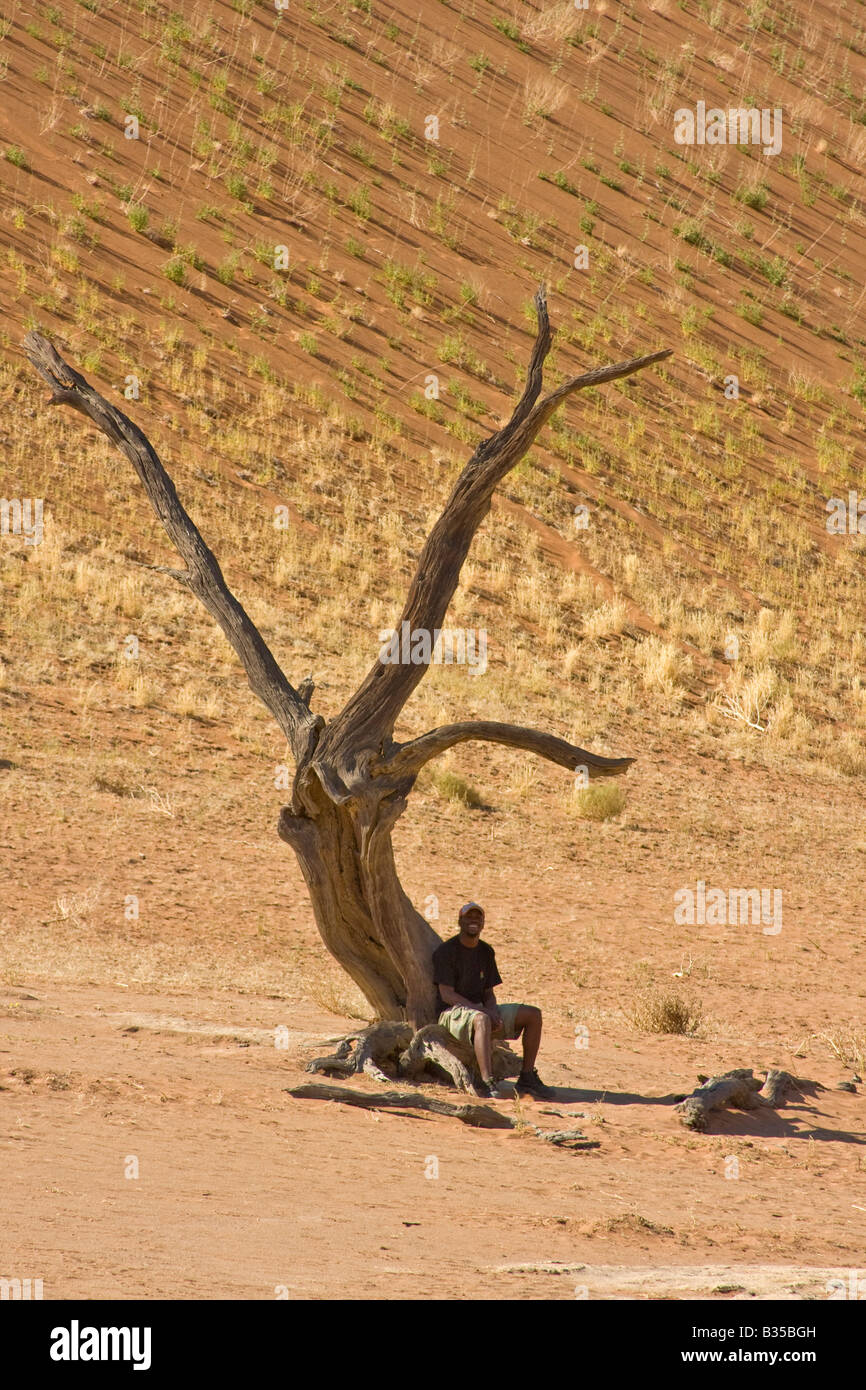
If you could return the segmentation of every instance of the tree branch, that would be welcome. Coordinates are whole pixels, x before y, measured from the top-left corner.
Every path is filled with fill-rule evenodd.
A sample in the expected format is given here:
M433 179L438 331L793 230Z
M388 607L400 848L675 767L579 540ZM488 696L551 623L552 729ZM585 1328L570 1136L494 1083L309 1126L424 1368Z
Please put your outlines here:
M402 745L381 769L382 775L390 776L417 773L424 764L459 743L472 740L498 743L528 751L571 770L586 767L589 780L619 775L627 770L635 760L631 757L611 758L589 752L558 737L530 728L489 721L468 721L440 727Z
M525 389L507 425L480 444L465 466L423 548L396 629L408 622L410 632L421 630L432 634L443 622L459 580L461 570L478 527L487 514L496 485L522 460L538 433L565 398L577 391L630 375L671 355L667 349L590 371L567 382L539 402L544 362L552 344L544 287L535 296L538 327ZM424 664L385 663L378 659L361 685L325 731L316 751L316 768L328 761L339 767L344 746L379 748L388 742L400 712L427 670Z
M186 584L217 621L244 667L251 688L273 715L288 740L299 765L310 754L324 720L312 715L301 696L291 686L255 625L226 585L219 564L180 502L173 483L145 434L125 415L109 403L64 361L47 338L31 331L22 344L30 362L54 391L48 404L69 405L92 420L132 463L154 510L187 567L187 572L165 571Z

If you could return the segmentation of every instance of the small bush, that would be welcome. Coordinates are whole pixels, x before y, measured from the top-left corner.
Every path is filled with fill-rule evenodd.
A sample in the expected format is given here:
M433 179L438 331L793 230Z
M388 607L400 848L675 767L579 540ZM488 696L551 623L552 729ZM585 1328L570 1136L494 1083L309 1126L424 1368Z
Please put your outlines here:
M180 286L186 285L186 266L182 257L178 255L174 255L163 267L163 274L173 283Z
M223 261L218 267L216 272L217 278L221 284L228 286L232 284L234 280L240 258L239 253L233 253L227 257Z
M604 782L595 785L591 784L577 791L576 800L578 813L582 819L597 821L612 819L621 813L624 808L626 800L625 792L616 783Z
M601 639L618 635L624 631L628 622L628 608L624 600L616 597L603 603L584 617L584 635L589 638Z
M246 200L248 196L247 189L244 179L239 175L233 173L228 175L225 181L225 186L230 196L242 202Z
M371 202L368 188L362 184L353 190L348 200L348 205L350 209L360 220L365 221L369 220L371 215Z
M693 1034L701 1021L702 1013L700 1004L693 1000L687 1000L673 992L667 992L657 987L651 987L636 995L628 1012L628 1016L633 1025L641 1031L648 1033L686 1035Z
M444 799L476 809L482 808L484 803L482 798L476 789L457 773L449 770L439 770L433 773L433 784L438 794Z
M763 311L760 305L750 301L746 301L737 306L737 314L747 322L755 327L761 327L763 323Z
M27 155L20 147L14 146L10 146L5 152L5 156L6 160L18 168L29 171L31 166Z
M763 210L768 200L768 188L764 182L758 182L752 185L739 187L734 194L734 198L739 202L752 209Z
M663 640L651 634L641 643L637 654L642 670L642 684L644 689L663 693L669 696L682 687L690 670L690 658L684 656L676 642Z

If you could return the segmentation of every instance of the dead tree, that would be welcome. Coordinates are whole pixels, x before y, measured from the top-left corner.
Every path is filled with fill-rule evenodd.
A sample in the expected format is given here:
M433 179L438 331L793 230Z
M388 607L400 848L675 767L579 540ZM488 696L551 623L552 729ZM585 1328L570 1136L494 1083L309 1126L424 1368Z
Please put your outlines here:
M435 997L429 960L440 939L405 894L396 871L391 836L419 772L431 759L465 740L482 740L529 751L570 770L585 766L590 778L614 776L626 770L634 759L602 757L542 731L491 721L460 722L436 728L405 742L395 741L394 729L407 701L425 673L426 665L374 662L358 689L329 724L311 709L312 685L292 686L247 613L227 587L218 562L180 502L174 484L142 430L68 366L44 336L30 332L23 343L30 362L53 389L49 405L69 405L91 419L129 459L185 567L164 570L194 594L216 620L238 656L251 688L275 718L293 753L295 768L290 804L279 814L278 833L297 855L324 945L366 997L374 1020L409 1020L417 1029L435 1020ZM433 634L443 623L473 538L489 509L495 488L525 455L545 423L572 393L631 375L671 355L667 349L583 373L542 397L542 373L552 343L544 287L534 296L538 326L524 391L508 423L478 446L459 477L421 552L397 630Z

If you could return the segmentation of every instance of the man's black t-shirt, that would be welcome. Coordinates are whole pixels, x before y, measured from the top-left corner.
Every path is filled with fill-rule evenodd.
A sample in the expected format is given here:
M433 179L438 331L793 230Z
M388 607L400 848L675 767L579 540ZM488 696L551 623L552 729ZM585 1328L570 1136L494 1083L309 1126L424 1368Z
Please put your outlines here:
M475 947L466 947L461 943L458 935L441 944L432 955L434 981L437 985L446 984L472 1003L482 1005L487 991L502 983L496 964L495 954L490 944L479 940ZM438 1009L440 1013L449 1007L438 993Z

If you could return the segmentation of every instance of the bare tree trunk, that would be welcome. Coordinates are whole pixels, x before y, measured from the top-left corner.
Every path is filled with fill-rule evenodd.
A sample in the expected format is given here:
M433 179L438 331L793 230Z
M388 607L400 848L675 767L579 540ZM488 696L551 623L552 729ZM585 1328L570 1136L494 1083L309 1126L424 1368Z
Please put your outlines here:
M317 925L326 948L362 991L376 1019L408 1019L417 1029L435 1020L435 995L429 960L440 939L406 896L395 869L391 835L420 770L427 761L459 742L473 738L526 749L568 768L585 767L590 778L624 773L633 759L600 757L543 732L488 721L466 722L439 728L401 745L393 737L397 719L427 668L422 664L385 664L377 659L357 691L330 724L311 712L312 684L307 680L294 689L238 600L229 592L217 561L178 499L173 483L146 437L129 418L99 395L39 333L29 333L24 344L29 360L53 389L50 404L67 404L91 419L127 456L187 568L164 571L189 588L216 619L241 661L251 687L273 715L291 745L297 767L290 804L281 812L277 833L293 848L309 891ZM521 459L559 404L575 391L626 376L669 356L667 350L584 373L540 400L543 365L551 344L545 292L536 294L538 330L523 394L507 426L482 442L464 468L423 549L401 617L412 632L434 633L442 624L475 532L489 509L494 488Z

